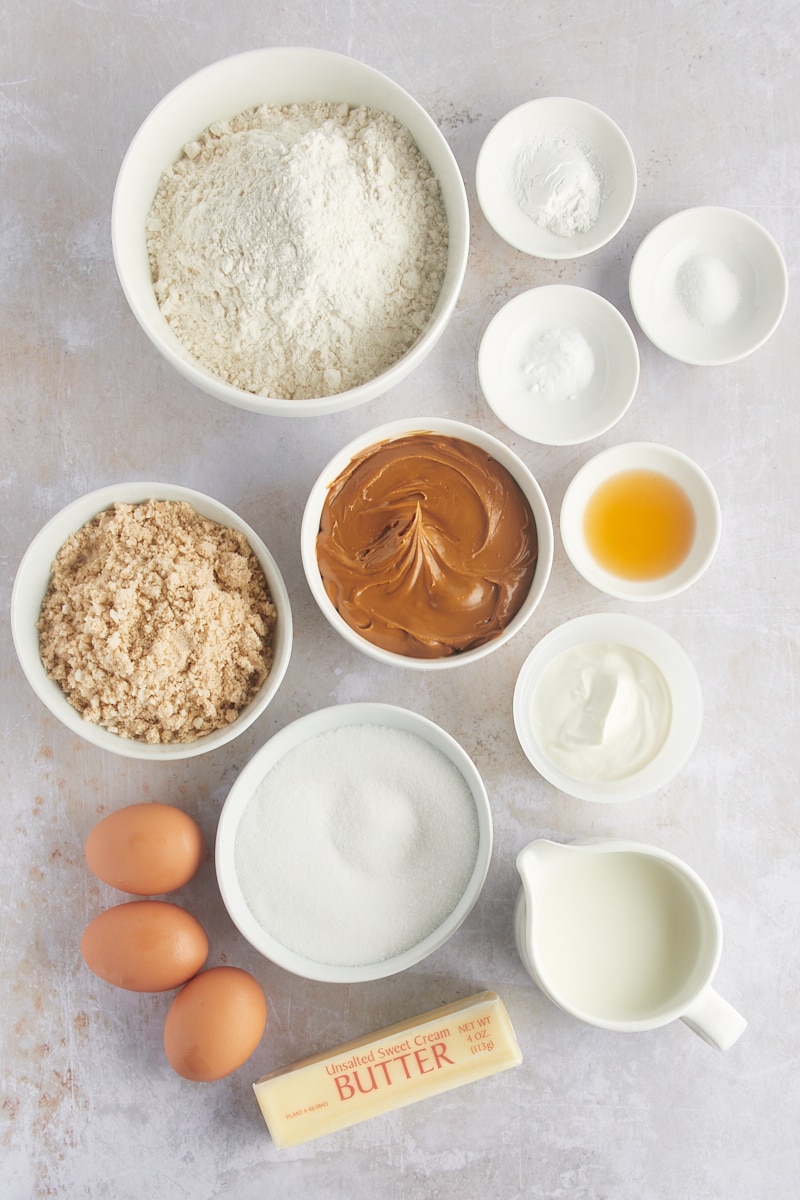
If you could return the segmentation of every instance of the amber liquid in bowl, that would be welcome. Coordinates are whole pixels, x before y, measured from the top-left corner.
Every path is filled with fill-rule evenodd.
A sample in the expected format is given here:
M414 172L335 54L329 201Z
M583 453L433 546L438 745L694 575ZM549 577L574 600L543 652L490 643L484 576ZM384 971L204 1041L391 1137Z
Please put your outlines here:
M688 555L694 540L696 525L695 509L684 489L671 478L661 472L645 469L633 469L620 472L604 481L589 499L584 516L584 533L589 550L601 567L617 576L629 580L644 581L662 578L678 568Z

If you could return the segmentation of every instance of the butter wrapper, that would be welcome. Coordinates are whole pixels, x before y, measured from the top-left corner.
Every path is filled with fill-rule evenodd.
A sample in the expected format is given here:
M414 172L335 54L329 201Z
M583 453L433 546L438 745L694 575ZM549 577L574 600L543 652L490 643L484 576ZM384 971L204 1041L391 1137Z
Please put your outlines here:
M520 1064L523 1059L506 1008L495 992L485 991L378 1031L267 1074L254 1084L255 1095L275 1145L281 1148L294 1146L358 1123L369 1118L436 1095Z

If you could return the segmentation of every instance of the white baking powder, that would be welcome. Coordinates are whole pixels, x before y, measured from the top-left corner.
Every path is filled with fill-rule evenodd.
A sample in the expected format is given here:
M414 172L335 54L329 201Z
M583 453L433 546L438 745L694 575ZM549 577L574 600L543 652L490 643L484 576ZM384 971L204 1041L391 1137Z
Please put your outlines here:
M239 389L278 398L306 398L333 395L371 380L396 362L413 345L431 317L442 285L447 255L447 221L438 181L406 129L389 114L340 104L311 103L279 108L264 106L208 128L163 176L150 213L147 227L151 272L160 309L183 346L207 369Z
M575 399L590 383L594 375L595 363L593 351L585 337L576 329L555 327L546 330L530 342L524 354L521 366L525 387L535 398L550 402L557 402Z
M383 961L416 945L440 925L457 905L474 870L478 849L478 817L473 795L464 777L448 757L417 734L381 726L345 726L316 735L288 751L266 775L245 808L236 834L234 855L237 876L245 902L262 928L283 946L318 963L352 966Z
M594 151L571 130L541 133L525 141L514 159L511 176L511 190L519 207L534 223L561 238L589 231L597 221L603 198L603 171Z

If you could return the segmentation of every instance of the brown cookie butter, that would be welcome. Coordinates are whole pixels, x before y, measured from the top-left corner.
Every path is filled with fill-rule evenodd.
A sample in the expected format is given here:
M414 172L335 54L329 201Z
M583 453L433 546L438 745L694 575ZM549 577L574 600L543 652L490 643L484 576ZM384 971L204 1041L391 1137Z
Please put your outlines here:
M374 445L357 455L331 485L323 506L316 546L318 564L327 594L347 624L371 643L395 653L418 658L444 658L479 646L501 634L523 604L535 572L538 544L534 515L524 494L509 472L486 451L459 438L420 431Z

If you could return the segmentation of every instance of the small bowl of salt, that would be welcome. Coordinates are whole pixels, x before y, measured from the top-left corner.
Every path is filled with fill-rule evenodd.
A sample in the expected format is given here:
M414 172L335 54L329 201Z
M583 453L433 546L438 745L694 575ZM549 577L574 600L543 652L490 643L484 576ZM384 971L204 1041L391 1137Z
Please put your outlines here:
M788 290L787 269L779 247L770 234L751 217L729 208L706 206L681 211L661 222L645 237L634 255L629 276L629 292L634 315L648 339L666 354L687 364L704 366L729 364L744 358L763 345L778 326L786 305Z
M518 250L542 259L561 260L578 258L605 245L619 232L630 214L636 194L637 172L633 152L623 132L605 113L588 103L573 98L549 97L528 102L508 112L489 132L479 153L476 168L476 187L480 206L488 222L503 239Z
M608 301L593 291L570 285L545 285L523 292L504 305L491 320L483 336L478 355L479 380L487 403L499 419L513 432L540 444L557 446L576 445L600 436L614 426L629 409L639 381L639 357L635 338L623 315Z

